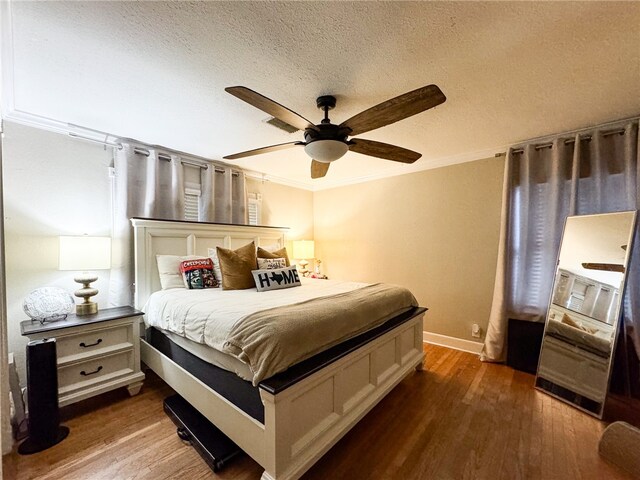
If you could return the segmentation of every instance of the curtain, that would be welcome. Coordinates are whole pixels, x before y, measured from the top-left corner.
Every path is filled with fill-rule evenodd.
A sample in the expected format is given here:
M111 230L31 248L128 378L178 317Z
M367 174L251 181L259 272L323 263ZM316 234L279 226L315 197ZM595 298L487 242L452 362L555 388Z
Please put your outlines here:
M172 220L184 219L184 196L183 166L180 156L160 152L156 149L124 143L121 149L115 151L114 160L113 223L112 232L112 267L110 281L109 302L113 305L133 305L133 248L130 218L135 217L158 218Z
M201 169L201 194L199 204L199 220L205 222L227 223L234 224L248 224L247 195L245 174L227 167L210 165L208 169Z
M112 305L133 305L134 267L131 218L138 217L172 220L185 220L185 200L184 163L200 167L201 177L201 192L199 204L199 221L223 223L248 224L247 196L245 174L229 167L206 162L202 159L179 154L163 149L137 145L126 142L114 153L114 172L112 250L112 264L109 300Z
M557 136L544 144L528 144L508 151L505 165L501 227L493 302L481 359L485 361L504 361L506 357L506 332L509 318L537 321L544 321L551 293L562 230L567 216L612 212L637 209L640 197L638 131L638 120L581 132L571 138ZM624 303L623 326L640 353L640 300L631 295L640 285L639 238L632 252Z

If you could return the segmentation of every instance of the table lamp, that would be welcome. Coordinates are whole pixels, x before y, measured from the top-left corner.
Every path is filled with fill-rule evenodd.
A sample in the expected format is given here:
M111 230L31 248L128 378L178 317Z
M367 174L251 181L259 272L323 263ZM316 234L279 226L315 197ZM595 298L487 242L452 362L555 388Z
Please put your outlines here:
M111 237L76 236L59 236L59 270L71 270L82 271L73 279L83 287L74 292L75 297L83 298L84 302L76 305L76 314L80 316L98 313L98 304L89 300L98 293L97 289L91 287L91 283L97 280L99 276L89 271L111 269Z
M314 240L298 240L293 242L293 257L297 260L301 268L299 271L303 276L307 276L310 272L307 268L308 263L309 265L308 259L313 259L315 255L314 254Z

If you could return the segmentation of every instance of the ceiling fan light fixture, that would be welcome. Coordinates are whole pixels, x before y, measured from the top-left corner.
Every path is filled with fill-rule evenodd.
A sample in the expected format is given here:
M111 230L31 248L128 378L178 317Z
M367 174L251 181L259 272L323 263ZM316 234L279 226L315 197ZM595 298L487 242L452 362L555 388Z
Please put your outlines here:
M313 159L319 162L326 163L332 162L344 156L349 149L348 145L344 142L336 140L328 140L316 140L309 143L304 147L306 153Z

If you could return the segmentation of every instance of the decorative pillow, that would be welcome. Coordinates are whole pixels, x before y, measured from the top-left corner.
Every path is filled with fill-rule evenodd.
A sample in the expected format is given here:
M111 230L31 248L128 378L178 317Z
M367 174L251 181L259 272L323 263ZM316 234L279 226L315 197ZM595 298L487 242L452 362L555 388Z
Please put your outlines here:
M267 270L283 268L287 266L285 258L257 258L257 265L259 270Z
M563 314L561 321L561 322L571 326L575 328L580 328L580 324L574 320L568 315L567 314Z
M296 266L266 270L256 270L252 271L253 278L255 281L256 288L260 292L294 287L302 285L301 283Z
M216 248L222 277L222 288L225 290L238 290L251 288L255 287L254 279L252 273L257 264L255 244L252 242L235 250L232 250L219 247Z
M204 259L182 261L180 267L180 271L182 274L185 287L189 289L195 289L214 288L218 287L218 283L214 275L213 266L213 261L209 258Z
M595 334L600 330L586 326L581 323L576 321L566 314L563 314L561 322L591 334Z
M204 257L192 255L187 256L167 255L156 255L157 265L162 289L181 288L185 288L185 284L181 273L180 272L180 265L182 261L190 260L203 259Z
M290 266L290 263L286 248L287 247L283 247L277 250L271 252L261 247L258 247L257 252L257 257L260 258L267 259L284 258L286 266Z
M212 258L213 263L214 273L219 286L221 286L222 282L222 275L220 265L216 248L208 248L208 257Z

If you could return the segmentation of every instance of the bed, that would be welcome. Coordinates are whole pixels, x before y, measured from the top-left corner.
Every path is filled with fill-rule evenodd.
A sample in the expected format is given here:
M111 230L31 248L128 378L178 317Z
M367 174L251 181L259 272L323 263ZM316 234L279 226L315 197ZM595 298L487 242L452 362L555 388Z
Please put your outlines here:
M265 469L261 480L281 480L298 478L307 470L409 373L422 369L424 357L422 345L422 321L426 308L412 307L379 325L308 358L285 371L259 382L256 387L232 373L210 366L194 357L185 362L179 358L190 354L158 330L141 340L141 360ZM135 290L135 307L143 308L153 293L161 289L155 257L159 254L207 256L208 249L216 247L237 248L253 240L257 246L283 247L287 228L258 227L156 220L134 218ZM188 366L198 364L199 371ZM225 387L236 393L224 392ZM231 386L238 383L239 391Z

